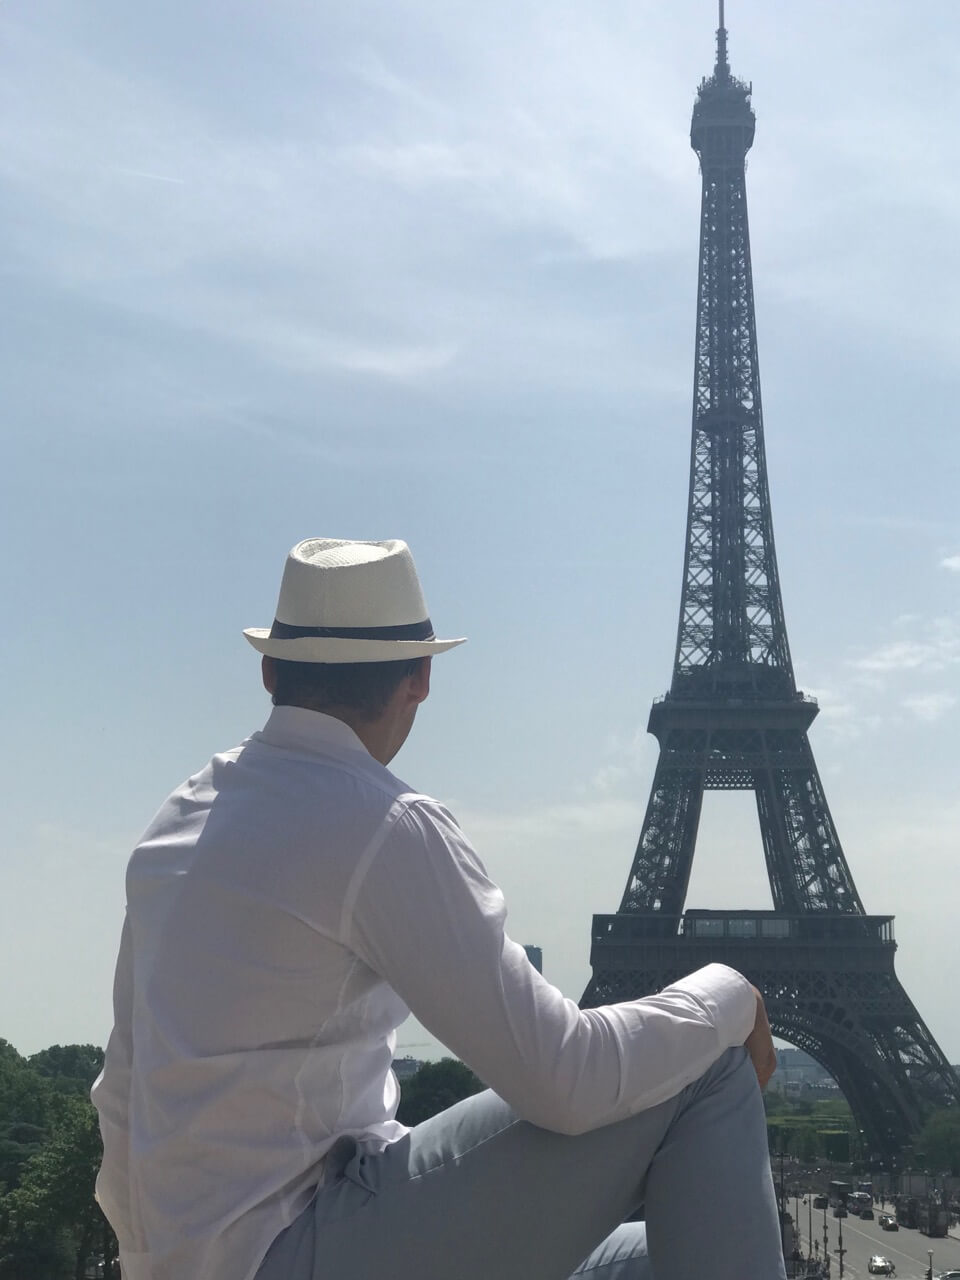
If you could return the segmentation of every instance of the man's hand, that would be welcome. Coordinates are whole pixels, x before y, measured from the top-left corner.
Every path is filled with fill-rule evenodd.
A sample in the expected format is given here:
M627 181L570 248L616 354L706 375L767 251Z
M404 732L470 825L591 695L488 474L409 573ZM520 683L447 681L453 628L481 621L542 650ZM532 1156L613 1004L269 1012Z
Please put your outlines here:
M745 1044L756 1072L761 1089L765 1087L776 1070L777 1060L769 1023L762 995L758 989L754 988L756 1000L756 1014L754 1027Z

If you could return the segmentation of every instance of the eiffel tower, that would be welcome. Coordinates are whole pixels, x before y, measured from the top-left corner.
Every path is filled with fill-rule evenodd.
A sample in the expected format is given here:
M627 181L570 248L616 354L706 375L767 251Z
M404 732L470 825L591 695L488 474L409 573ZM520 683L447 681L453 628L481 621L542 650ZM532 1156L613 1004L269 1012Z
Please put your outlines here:
M581 1003L586 1007L645 995L713 960L740 970L763 992L774 1033L811 1054L835 1078L853 1110L865 1154L892 1165L917 1132L929 1106L960 1102L960 1082L895 975L893 917L866 915L841 847L807 736L819 707L796 687L781 601L765 460L745 181L745 157L755 135L750 86L729 72L723 0L719 0L716 65L699 87L692 117L691 144L701 163L702 193L691 468L680 616L671 690L652 705L648 726L661 748L639 842L619 912L594 917L591 956L593 975ZM704 790L753 790L774 910L684 910Z

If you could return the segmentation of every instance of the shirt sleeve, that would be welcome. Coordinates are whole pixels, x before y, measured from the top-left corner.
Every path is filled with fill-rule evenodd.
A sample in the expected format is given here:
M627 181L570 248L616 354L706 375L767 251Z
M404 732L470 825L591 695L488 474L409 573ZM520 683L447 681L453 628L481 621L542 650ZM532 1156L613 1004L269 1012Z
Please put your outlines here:
M384 842L354 888L344 942L391 985L427 1029L454 1052L525 1119L556 1132L576 1134L625 1118L671 1097L702 1074L727 1048L744 1042L754 1025L756 1005L753 989L741 975L723 965L711 964L653 996L584 1011L550 984L530 964L522 947L505 935L505 901L451 815L437 803L418 798L402 808Z

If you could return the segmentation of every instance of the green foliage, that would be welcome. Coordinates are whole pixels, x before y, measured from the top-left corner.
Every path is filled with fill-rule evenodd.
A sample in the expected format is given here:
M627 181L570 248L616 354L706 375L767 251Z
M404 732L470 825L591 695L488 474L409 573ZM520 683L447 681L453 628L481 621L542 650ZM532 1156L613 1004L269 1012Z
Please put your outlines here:
M21 1169L31 1157L39 1152L47 1135L47 1131L39 1126L20 1122L14 1120L6 1122L0 1121L0 1195L5 1190L11 1189L18 1184Z
M846 1163L850 1158L850 1135L848 1130L824 1130L819 1134L823 1144L823 1150L827 1159L833 1162Z
M815 1100L788 1098L769 1090L763 1097L767 1114L768 1138L771 1150L784 1152L806 1161L821 1159L846 1162L850 1157L850 1136L853 1129L853 1117L849 1106L844 1099Z
M21 1170L27 1161L41 1149L55 1120L55 1112L59 1101L50 1082L32 1070L28 1062L5 1041L0 1041L0 1195L17 1185Z
M799 1132L796 1142L794 1152L803 1162L813 1162L819 1154L819 1144L816 1132L809 1126L804 1126Z
M90 1044L78 1045L54 1045L31 1056L28 1060L30 1067L38 1074L53 1081L56 1087L61 1090L87 1096L94 1081L102 1069L104 1057L103 1049Z
M4 1121L21 1121L26 1123L42 1125L46 1116L50 1094L49 1084L30 1068L28 1063L5 1041L0 1041L0 1117Z
M397 1118L403 1124L413 1126L446 1109L457 1102L482 1090L484 1086L468 1067L453 1058L444 1058L440 1062L426 1063L411 1077L403 1083Z
M925 1154L927 1167L933 1172L949 1172L954 1175L960 1175L960 1109L949 1108L936 1111L929 1116L915 1143L917 1150Z
M850 1124L853 1119L851 1108L844 1098L826 1099L817 1100L814 1104L815 1114L823 1118L830 1117L841 1119Z
M0 1041L0 1280L62 1280L83 1275L88 1260L95 1254L116 1257L116 1242L94 1198L94 1184L102 1153L96 1114L86 1095L102 1063L102 1051L91 1045L55 1046L25 1060L5 1042Z
M789 1114L791 1110L791 1105L787 1100L783 1094L777 1091L769 1090L763 1093L763 1101L765 1110L768 1117L784 1114Z

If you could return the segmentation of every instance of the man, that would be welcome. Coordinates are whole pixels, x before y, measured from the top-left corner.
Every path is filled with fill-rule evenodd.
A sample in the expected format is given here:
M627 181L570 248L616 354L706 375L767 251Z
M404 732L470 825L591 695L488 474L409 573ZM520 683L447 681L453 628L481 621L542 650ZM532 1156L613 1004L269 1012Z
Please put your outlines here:
M213 761L169 796L134 852L127 874L127 909L115 984L115 1025L94 1091L105 1148L97 1195L119 1237L124 1280L382 1280L558 1280L587 1271L593 1280L683 1280L709 1274L717 1280L775 1280L783 1271L760 1093L776 1062L761 998L739 974L714 964L648 999L582 1012L541 977L504 931L505 903L450 813L388 771L430 689L431 657L463 641L436 640L407 544L314 538L296 545L287 558L273 627L247 630L275 705L263 730ZM397 1028L409 1011L492 1087L407 1132L394 1118L399 1089L390 1069ZM623 1223L644 1205L647 1223Z

